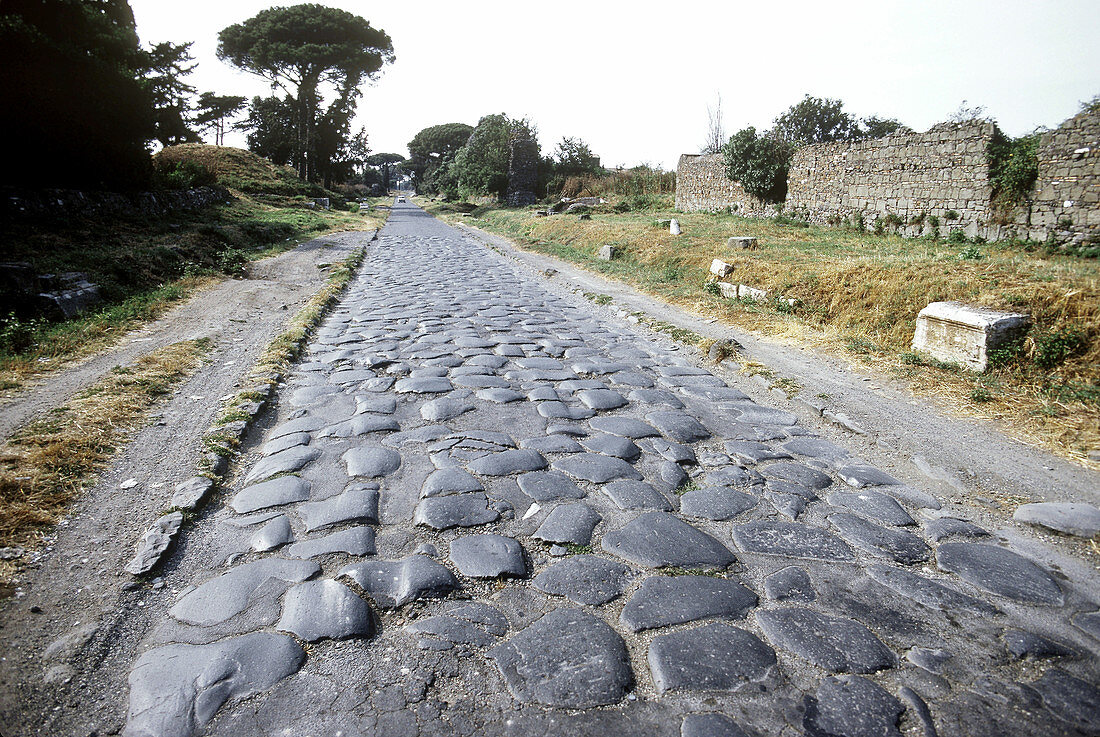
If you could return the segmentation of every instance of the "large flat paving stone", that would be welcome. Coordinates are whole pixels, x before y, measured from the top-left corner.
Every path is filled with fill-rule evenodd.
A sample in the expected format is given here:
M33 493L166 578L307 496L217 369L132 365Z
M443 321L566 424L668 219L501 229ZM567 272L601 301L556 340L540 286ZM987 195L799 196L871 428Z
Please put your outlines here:
M1045 502L1020 505L1012 517L1018 521L1040 526L1060 532L1090 539L1100 533L1100 509L1092 505L1083 503L1054 503Z
M680 512L685 515L718 521L730 519L756 506L758 502L757 498L749 494L725 486L710 486L690 491L680 497Z
M515 698L526 703L538 703L557 708L583 709L618 703L633 685L633 675L625 645L621 637L603 621L581 610L560 607L548 613L528 627L489 651L490 656L502 674L510 691Z
M638 590L625 605L619 620L635 632L705 619L742 619L759 600L755 594L736 580L704 576L685 575L672 577L654 576L645 579Z
M604 550L640 565L651 567L670 566L684 568L724 568L736 560L731 551L714 538L673 515L663 512L647 512L638 516L622 529L606 533L601 541Z
M850 486L857 488L862 488L868 486L893 485L900 485L901 482L889 474L870 465L857 463L838 464L836 471L841 479Z
M666 437L674 441L685 443L690 443L704 440L710 437L710 432L695 418L687 413L674 411L657 411L646 414L646 420L662 433Z
M239 514L246 514L257 510L304 501L309 498L310 484L302 478L295 476L286 476L245 487L230 500L230 507Z
M617 458L590 453L579 453L557 460L551 465L554 470L563 472L575 478L596 483L604 483L617 479L643 479L642 474L627 462Z
M208 723L224 704L236 702L266 690L298 670L305 660L305 652L291 637L270 633L253 633L205 645L169 645L149 650L137 659L128 676L130 689L127 722L122 734L126 737L189 737Z
M664 693L671 690L708 691L717 690L735 692L750 690L759 692L760 684L773 677L777 669L777 659L774 650L750 632L724 623L714 622L690 629L655 637L649 649L648 661L658 693Z
M533 449L519 448L490 454L470 462L467 467L472 472L486 476L501 476L519 473L538 471L547 467L546 462L542 455Z
M808 737L902 737L897 727L904 708L901 702L880 686L862 677L847 675L826 678L819 687L814 698L808 699L803 724Z
M314 642L324 639L346 639L354 637L370 637L375 632L370 605L345 586L333 580L321 580L302 583L289 590L284 598L282 614L276 626L277 630L290 633L307 642Z
M590 555L574 555L550 566L533 579L532 583L534 587L546 593L565 597L576 603L595 606L609 602L622 594L629 580L631 572L629 568L619 563Z
M894 666L896 656L865 626L851 619L827 615L814 610L803 608L760 610L756 615L761 628L771 642L833 673L871 673Z
M585 492L578 487L575 483L562 473L555 471L548 472L533 472L520 475L517 479L517 484L522 492L538 502L543 502L558 499L580 499L586 496Z
M588 451L618 458L628 461L633 461L641 455L641 450L631 439L605 433L597 433L581 440L580 445Z
M820 528L795 522L762 520L733 526L732 537L742 551L808 559L839 562L855 561L855 554L848 544L831 533Z
M398 422L391 417L368 414L361 414L350 419L324 428L317 433L317 437L322 438L328 437L345 438L356 437L377 432L394 432L400 430Z
M263 458L255 464L244 480L246 484L267 479L274 475L298 471L319 457L321 453L320 449L303 446L297 446Z
M414 523L441 530L457 527L472 527L493 522L500 518L499 512L489 505L486 495L480 492L474 492L422 499L417 505L414 516Z
M616 505L621 510L648 510L673 511L673 506L667 498L651 486L643 481L628 479L622 479L605 485L602 490Z
M815 490L820 490L826 488L832 484L832 479L826 474L803 464L787 462L778 462L763 468L760 472L765 478L790 482Z
M970 612L980 614L995 614L999 610L991 604L908 570L880 564L874 564L868 567L868 573L874 580L927 607L947 612Z
M257 552L268 552L289 543L295 539L289 519L285 515L279 514L266 523L254 533L250 540L250 547Z
M808 574L801 568L794 566L788 566L764 578L765 593L768 598L776 601L807 602L814 601L817 597Z
M650 425L640 420L624 417L595 417L589 421L589 425L596 430L633 439L658 436L659 432Z
M914 525L915 521L893 497L875 490L866 489L859 491L835 491L828 494L827 501L832 505L849 509L859 514L878 520L885 524L896 526L903 526Z
M340 553L356 556L374 555L375 551L375 532L373 528L359 525L317 538L298 541L286 549L287 555L292 557L306 559L331 554Z
M723 714L711 712L709 713L699 713L686 715L681 724L680 737L750 737L736 722Z
M375 446L363 446L349 449L342 455L342 459L346 465L348 476L355 477L375 478L390 475L400 467L402 461L401 456L396 450Z
M989 592L1026 603L1059 606L1064 604L1064 594L1053 577L1030 560L1011 551L994 545L973 543L943 543L937 549L937 560L941 569L958 575L964 580Z
M559 504L553 508L533 535L534 538L548 542L563 544L568 543L581 546L590 544L593 530L603 517L587 504L578 502L570 504Z
M321 501L304 503L298 506L298 512L308 532L347 522L358 521L378 522L379 493L373 484L356 484L351 485L340 494Z
M390 561L380 560L350 564L340 569L337 575L349 577L368 593L379 607L392 608L423 598L441 598L458 587L458 581L446 567L426 556L414 555L402 559Z
M1031 685L1039 693L1047 709L1057 717L1085 733L1094 735L1100 732L1100 690L1095 681L1091 682L1075 677L1058 668L1052 668Z
M495 578L501 576L524 576L527 570L521 545L513 538L492 534L460 536L450 544L450 559L463 575L478 578Z
M932 553L931 548L920 538L906 531L885 528L852 514L841 513L832 515L827 519L835 527L842 538L855 547L877 556L889 558L900 564L912 564L928 560Z
M445 468L437 470L430 474L423 484L420 495L423 498L471 492L484 491L483 485L475 476L460 468Z
M226 621L247 608L253 593L269 580L275 579L288 583L297 583L312 577L320 571L320 567L314 562L268 557L240 565L218 576L203 583L182 597L169 610L169 614L180 622L198 626L210 626Z

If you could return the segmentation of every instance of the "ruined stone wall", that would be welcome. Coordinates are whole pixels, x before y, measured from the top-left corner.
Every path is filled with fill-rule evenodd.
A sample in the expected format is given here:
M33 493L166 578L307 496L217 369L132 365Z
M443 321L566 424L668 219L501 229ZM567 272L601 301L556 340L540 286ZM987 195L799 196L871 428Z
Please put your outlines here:
M538 171L539 151L537 141L525 138L512 141L511 145L508 175L508 184L506 196L506 203L511 206L525 206L535 203L537 199L535 190L538 182Z
M991 191L988 172L987 146L994 136L994 125L983 120L958 123L941 123L922 133L896 134L877 139L817 144L799 148L792 158L788 179L788 192L785 208L806 214L811 222L825 224L862 216L866 228L890 214L904 222L905 235L919 235L931 228L929 215L939 219L941 234L960 227L969 236L997 237L997 228L992 226Z
M6 218L19 219L45 217L56 218L110 216L135 217L164 215L171 212L200 209L232 200L228 190L222 187L199 187L194 189L131 193L87 192L75 190L41 190L26 192L7 190L0 192L0 214Z
M1082 242L1088 239L1100 239L1100 109L1083 112L1063 123L1058 129L1042 134L1037 151L1038 176L1032 192L1029 217L1021 218L1021 235L1027 235L1035 240L1045 240L1051 232L1059 242Z
M675 203L677 209L684 212L701 211L716 212L731 208L738 214L748 217L773 216L777 211L776 207L746 193L739 183L728 179L722 154L700 155L685 154L680 157L677 169Z

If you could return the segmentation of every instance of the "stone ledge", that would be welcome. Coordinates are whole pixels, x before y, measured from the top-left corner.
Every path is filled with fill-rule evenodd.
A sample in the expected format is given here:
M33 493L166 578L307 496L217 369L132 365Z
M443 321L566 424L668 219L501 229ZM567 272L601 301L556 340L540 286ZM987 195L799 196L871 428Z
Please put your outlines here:
M931 303L918 313L912 346L912 350L926 353L941 361L958 364L975 371L984 372L989 366L988 352L1001 346L1023 335L1030 326L1030 316L997 310L991 308L951 301Z

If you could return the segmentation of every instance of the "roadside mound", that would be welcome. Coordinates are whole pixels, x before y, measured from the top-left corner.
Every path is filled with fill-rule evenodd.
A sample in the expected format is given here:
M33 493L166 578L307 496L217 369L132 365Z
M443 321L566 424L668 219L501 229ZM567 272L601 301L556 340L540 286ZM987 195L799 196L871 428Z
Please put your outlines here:
M155 168L161 173L187 169L188 165L199 165L212 174L220 185L246 193L264 193L288 196L328 196L322 188L299 179L296 172L291 167L278 165L249 151L232 147L190 143L166 147L153 156Z

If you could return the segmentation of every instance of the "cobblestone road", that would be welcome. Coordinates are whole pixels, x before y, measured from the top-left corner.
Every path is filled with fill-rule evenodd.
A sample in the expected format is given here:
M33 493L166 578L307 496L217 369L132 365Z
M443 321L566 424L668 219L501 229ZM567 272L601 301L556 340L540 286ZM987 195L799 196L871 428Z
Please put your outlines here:
M1098 592L1058 571L1038 549L1018 550L945 509L927 492L904 484L802 428L790 413L758 404L683 357L599 316L588 303L550 291L535 277L409 205L398 205L341 306L331 314L284 391L259 459L210 520L208 542L186 542L178 555L203 567L148 638L130 673L128 735L620 735L1100 735Z

